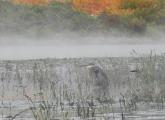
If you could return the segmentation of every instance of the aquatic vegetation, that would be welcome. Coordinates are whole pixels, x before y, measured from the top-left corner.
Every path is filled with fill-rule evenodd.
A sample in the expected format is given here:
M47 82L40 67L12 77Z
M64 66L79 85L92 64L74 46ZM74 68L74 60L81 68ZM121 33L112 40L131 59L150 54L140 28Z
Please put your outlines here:
M147 56L141 56L129 58L90 58L68 59L43 59L37 60L15 61L4 61L0 63L1 94L1 101L4 106L7 99L11 99L25 101L29 103L24 104L23 108L19 111L14 112L15 106L10 106L11 112L5 114L12 117L10 118L18 117L26 113L31 113L30 115L34 117L34 119L38 120L61 119L65 120L70 119L103 119L127 118L128 114L133 111L136 112L146 105L150 109L151 107L160 110L164 109L165 97L164 91L165 89L164 84L165 84L164 80L165 76L163 72L165 71L165 55L157 56L159 55L151 54ZM95 88L96 85L91 81L97 80L86 67L82 67L82 63L91 63L91 62L99 66L107 77L110 83L108 88L107 93L99 97L95 95L96 92L100 92L102 88L96 89Z

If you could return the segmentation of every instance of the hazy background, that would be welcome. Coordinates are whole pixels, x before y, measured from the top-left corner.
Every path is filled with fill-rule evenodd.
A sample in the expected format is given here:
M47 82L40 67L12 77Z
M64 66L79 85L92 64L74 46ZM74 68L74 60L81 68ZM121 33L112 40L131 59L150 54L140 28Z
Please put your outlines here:
M164 47L165 39L164 30L159 27L155 29L150 26L149 27L148 31L143 31L143 25L138 30L131 27L128 29L127 27L117 23L112 24L108 22L104 17L94 17L90 16L77 12L73 11L68 5L51 5L47 7L31 7L25 6L13 5L7 2L0 1L0 59L14 59L33 58L62 57L95 57L118 56L129 56L133 49L140 54L144 54L148 53L152 50L158 53L162 53L165 51Z

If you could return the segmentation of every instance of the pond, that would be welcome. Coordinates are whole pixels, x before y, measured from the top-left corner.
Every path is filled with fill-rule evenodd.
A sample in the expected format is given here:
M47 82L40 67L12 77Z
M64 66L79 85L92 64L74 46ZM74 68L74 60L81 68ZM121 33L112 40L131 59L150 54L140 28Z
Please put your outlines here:
M152 51L157 54L160 54L165 52L165 45L157 44L150 44L146 45L79 45L71 46L73 45L63 46L46 45L34 46L35 45L28 46L24 45L26 46L21 45L19 46L1 46L0 49L0 59L31 59L50 58L65 58L92 57L127 57L132 55L130 54L134 52L132 51L136 51L136 53L140 55L143 54L148 54Z
M93 117L87 118L84 120L164 120L165 118L165 109L149 109L145 110L139 110L135 111L127 112L124 113L124 117L123 118L121 117L122 115L120 111L121 110L116 110L120 112L103 113L95 114L95 116ZM2 109L1 107L0 112L1 112L0 116L0 120L11 120L10 116L13 116L20 112L25 110L25 112L22 112L20 115L16 116L14 120L36 120L33 118L32 111L28 110L26 111L28 105L24 103L22 103L18 104L19 102L17 104L17 106L13 106L10 108L7 107ZM77 115L73 116L72 116L66 120L83 120L83 118L77 117ZM62 120L65 118L60 117L56 117L51 120ZM73 110L73 108L69 108L71 110ZM66 105L65 107L68 108ZM24 104L25 106L22 105Z

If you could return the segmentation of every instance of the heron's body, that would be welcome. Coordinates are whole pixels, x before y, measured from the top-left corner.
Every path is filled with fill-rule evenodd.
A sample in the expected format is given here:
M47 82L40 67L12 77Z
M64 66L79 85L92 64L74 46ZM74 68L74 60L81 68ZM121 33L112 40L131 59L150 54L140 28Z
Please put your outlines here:
M106 73L98 66L94 65L87 65L89 66L85 66L89 69L89 75L93 82L92 81L93 85L93 91L94 97L100 97L107 96L109 93L109 80Z

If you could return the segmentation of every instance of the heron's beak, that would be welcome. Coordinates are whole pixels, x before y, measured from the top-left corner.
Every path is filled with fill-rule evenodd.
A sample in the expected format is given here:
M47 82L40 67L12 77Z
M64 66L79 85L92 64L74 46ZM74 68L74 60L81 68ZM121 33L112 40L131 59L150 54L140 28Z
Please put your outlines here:
M89 65L85 67L88 68L88 69L94 67Z
M92 68L91 67L93 66L91 65L80 65L80 67Z

